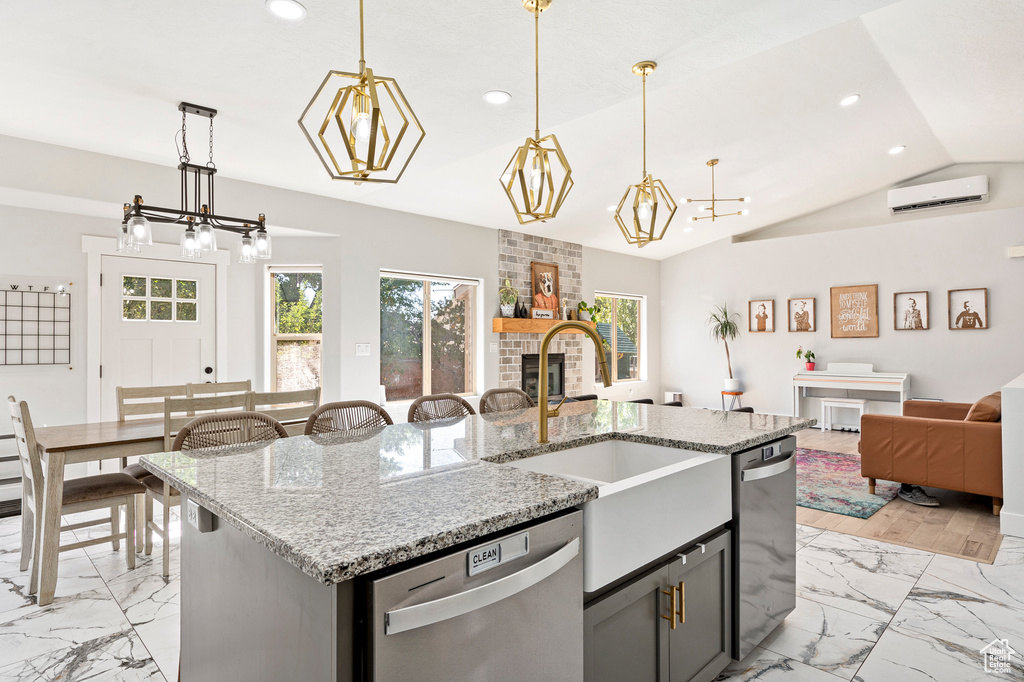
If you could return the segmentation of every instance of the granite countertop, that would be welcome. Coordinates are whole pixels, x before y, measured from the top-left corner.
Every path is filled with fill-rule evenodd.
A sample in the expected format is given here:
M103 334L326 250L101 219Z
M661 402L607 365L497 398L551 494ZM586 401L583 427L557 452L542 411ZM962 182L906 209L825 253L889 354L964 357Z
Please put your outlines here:
M537 445L537 408L495 413L430 424L400 424L360 435L328 438L300 436L257 445L146 455L140 463L228 523L324 584L333 584L590 501L598 496L597 486L500 465L515 459L610 439L619 439L721 454L737 452L815 424L815 420L764 415L601 401L564 404L560 416L549 420L549 444Z

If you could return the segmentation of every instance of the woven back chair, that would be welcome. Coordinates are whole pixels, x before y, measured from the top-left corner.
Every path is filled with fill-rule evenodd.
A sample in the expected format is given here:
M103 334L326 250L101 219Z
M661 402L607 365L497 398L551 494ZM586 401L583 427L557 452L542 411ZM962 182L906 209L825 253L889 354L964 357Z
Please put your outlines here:
M419 397L411 404L408 415L408 422L415 423L458 418L477 414L466 400L455 394L436 394Z
M363 400L353 400L325 404L311 414L307 420L304 433L308 436L374 429L393 424L393 420L385 410L375 403Z
M196 418L182 427L175 438L171 449L175 451L268 441L288 437L287 431L279 422L267 415L258 412L243 411L208 415Z
M480 414L483 414L535 407L536 403L526 392L515 388L498 388L486 391L481 397L479 405Z
M249 393L237 393L221 396L189 397L184 398L168 397L164 399L164 450L171 450L175 435L187 424L200 416L228 414L232 411L241 412L249 409Z

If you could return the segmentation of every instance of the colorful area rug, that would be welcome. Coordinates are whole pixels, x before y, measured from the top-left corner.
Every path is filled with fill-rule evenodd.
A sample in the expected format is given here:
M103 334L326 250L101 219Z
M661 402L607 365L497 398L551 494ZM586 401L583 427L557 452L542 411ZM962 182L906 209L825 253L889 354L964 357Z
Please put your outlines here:
M865 519L871 516L897 495L900 484L878 480L874 496L868 492L867 480L860 475L860 455L797 448L797 505L810 508Z

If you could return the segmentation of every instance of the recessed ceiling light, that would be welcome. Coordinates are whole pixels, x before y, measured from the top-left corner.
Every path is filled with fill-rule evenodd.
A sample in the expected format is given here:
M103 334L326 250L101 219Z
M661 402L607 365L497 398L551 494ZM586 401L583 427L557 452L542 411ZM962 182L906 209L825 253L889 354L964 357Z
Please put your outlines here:
M855 103L859 100L860 96L859 94L851 94L840 101L840 106L849 106Z
M607 211L614 212L617 208L617 206L615 205L611 205L607 207Z
M890 155L894 155L898 154L902 152L906 149L906 145L900 145L890 149L889 152Z
M692 232L694 228L691 226L685 226L683 230L684 233Z
M503 104L508 103L511 99L511 95L507 92L499 90L493 90L484 93L483 97L486 102L493 104Z
M303 5L295 0L266 0L265 6L270 13L279 18L290 21L298 21L304 19L306 15L306 10Z

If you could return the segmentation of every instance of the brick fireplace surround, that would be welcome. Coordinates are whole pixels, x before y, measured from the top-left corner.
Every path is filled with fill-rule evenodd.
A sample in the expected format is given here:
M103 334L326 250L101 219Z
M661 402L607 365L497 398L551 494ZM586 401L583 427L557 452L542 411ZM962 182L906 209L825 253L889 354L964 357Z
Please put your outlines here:
M520 298L529 307L531 301L531 261L555 263L559 266L559 280L560 297L567 301L569 309L574 309L582 297L582 245L505 230L499 230L499 284L503 285L506 278L518 289ZM521 355L539 353L541 334L501 333L499 337L500 368L499 387L521 388ZM585 393L582 348L585 340L581 334L561 334L553 339L549 347L549 352L565 354L565 374L566 394L571 396Z

